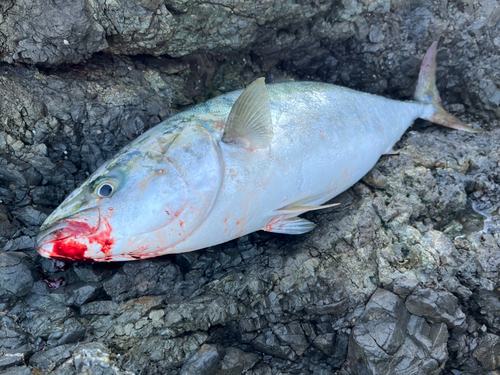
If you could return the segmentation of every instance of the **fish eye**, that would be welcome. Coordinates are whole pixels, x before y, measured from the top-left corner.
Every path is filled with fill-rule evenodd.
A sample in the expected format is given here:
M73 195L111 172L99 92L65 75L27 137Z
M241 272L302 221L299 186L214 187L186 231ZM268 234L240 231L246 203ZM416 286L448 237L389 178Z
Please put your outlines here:
M111 195L113 191L113 187L111 185L107 184L104 184L100 186L98 191L98 195L102 197L107 197Z
M107 179L107 180L102 182L96 186L93 191L95 195L101 198L105 198L109 197L114 193L116 189L114 181Z

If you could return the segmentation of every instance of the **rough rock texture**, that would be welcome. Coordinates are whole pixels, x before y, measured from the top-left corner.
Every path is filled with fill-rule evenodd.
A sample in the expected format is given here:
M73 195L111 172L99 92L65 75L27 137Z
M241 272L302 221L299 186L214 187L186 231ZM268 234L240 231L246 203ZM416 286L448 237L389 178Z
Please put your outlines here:
M498 0L444 1L314 1L298 0L249 2L188 0L6 1L0 2L0 326L0 374L162 374L196 373L224 375L249 374L482 374L497 370L500 359L500 312L498 268L500 264L500 105L500 4ZM269 83L287 80L320 80L399 99L411 98L424 51L439 35L438 86L447 110L489 131L476 135L450 131L420 122L396 145L399 155L383 156L373 170L351 189L336 198L339 208L304 215L319 225L312 233L296 237L258 233L202 251L128 263L71 266L37 257L33 239L45 217L101 163L139 134L189 105L241 87L263 75Z

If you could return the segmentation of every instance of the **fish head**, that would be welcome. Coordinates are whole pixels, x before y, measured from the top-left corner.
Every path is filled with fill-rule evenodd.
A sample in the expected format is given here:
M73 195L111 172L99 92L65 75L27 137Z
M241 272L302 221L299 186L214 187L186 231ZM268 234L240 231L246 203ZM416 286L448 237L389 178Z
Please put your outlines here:
M78 188L70 194L60 206L46 219L37 238L38 252L42 256L65 261L118 261L149 258L167 253L175 252L175 246L190 236L210 212L222 183L223 169L218 147L208 131L201 124L194 122L186 125L176 132L162 132L155 128L129 145L114 158L103 165Z

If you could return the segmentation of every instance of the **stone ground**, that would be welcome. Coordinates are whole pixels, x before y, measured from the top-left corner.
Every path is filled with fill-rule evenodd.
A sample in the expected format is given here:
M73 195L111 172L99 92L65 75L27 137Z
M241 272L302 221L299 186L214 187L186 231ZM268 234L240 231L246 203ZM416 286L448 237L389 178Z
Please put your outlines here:
M500 374L500 210L500 106L500 3L495 0L442 1L414 0L271 1L137 0L98 1L38 0L0 1L0 330L0 375L9 374L232 374L346 374ZM374 169L353 187L335 199L340 207L304 215L319 225L312 233L296 237L260 232L202 251L135 262L92 265L67 265L38 257L33 242L43 220L86 176L136 136L185 107L242 87L264 75L269 83L290 80L320 80L402 100L411 98L424 50L440 36L438 85L447 110L487 131L477 136L418 122L397 145L398 155L382 157Z

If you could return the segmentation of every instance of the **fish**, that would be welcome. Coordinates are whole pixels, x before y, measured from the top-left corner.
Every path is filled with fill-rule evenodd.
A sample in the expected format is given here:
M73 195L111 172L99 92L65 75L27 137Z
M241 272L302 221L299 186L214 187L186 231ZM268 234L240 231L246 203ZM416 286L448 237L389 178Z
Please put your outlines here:
M435 82L437 42L433 42L423 60L413 101L398 101L322 82L290 82L265 85L264 77L257 79L245 89L224 94L192 107L166 120L138 137L95 171L84 183L70 194L45 220L37 237L38 252L41 256L69 262L103 262L136 260L197 250L222 243L259 230L276 233L297 235L311 231L316 224L299 216L305 212L333 207L337 204L324 204L359 181L376 163L383 154L392 153L392 148L417 118L459 130L479 132L444 110Z

